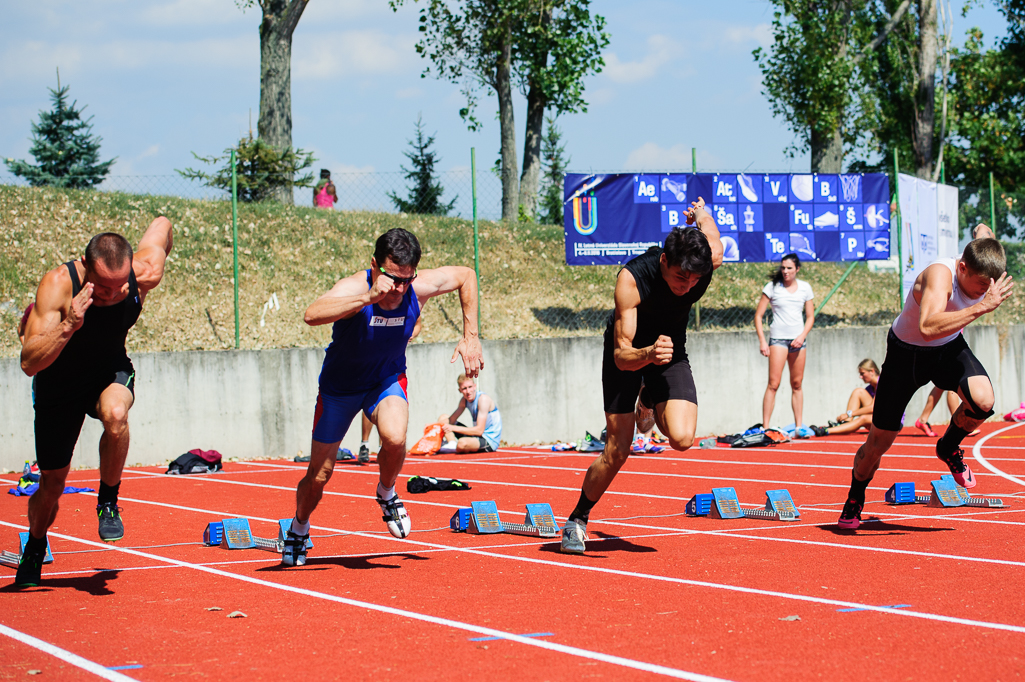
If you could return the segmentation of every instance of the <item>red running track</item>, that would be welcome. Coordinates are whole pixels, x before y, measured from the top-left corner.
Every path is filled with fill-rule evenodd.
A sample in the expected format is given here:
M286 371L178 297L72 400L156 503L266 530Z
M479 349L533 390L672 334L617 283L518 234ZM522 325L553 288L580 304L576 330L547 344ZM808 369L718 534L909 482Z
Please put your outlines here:
M1025 559L1019 539L1025 527L1025 427L987 424L970 461L980 483L973 494L1004 499L1008 509L896 507L882 503L883 491L895 481L913 480L922 494L945 469L933 454L934 439L902 435L870 487L864 525L855 533L834 526L849 483L852 457L863 436L820 438L757 450L716 449L633 456L592 515L586 556L561 555L557 543L507 535L471 536L447 531L448 517L472 500L495 500L504 517L519 520L526 502L550 502L561 520L574 505L592 453L555 453L539 448L507 448L486 455L409 458L403 473L458 478L472 484L473 491L403 495L416 531L405 541L388 536L373 498L377 469L340 464L313 521L315 546L306 567L282 569L271 554L210 549L199 542L205 524L224 517L249 516L258 535L276 534L275 520L294 513L294 488L305 468L283 460L229 463L223 474L173 478L152 467L128 468L121 490L126 539L114 547L98 542L92 496L67 495L50 538L57 562L45 567L42 587L13 591L13 570L0 567L0 679L21 678L34 669L50 680L109 679L161 680L183 676L222 680L335 679L450 679L543 680L676 678L694 680L1021 679L1025 668ZM800 522L783 523L686 517L683 508L691 495L733 485L744 505L761 505L766 488L789 488L802 513ZM26 499L3 495L0 517L8 550L25 524ZM96 471L75 471L68 485L97 485Z

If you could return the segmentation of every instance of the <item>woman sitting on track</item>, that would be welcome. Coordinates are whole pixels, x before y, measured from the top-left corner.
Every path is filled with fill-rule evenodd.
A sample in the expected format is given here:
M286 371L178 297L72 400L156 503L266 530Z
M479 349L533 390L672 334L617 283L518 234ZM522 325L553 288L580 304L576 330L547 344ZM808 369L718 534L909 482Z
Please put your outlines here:
M876 388L879 378L879 368L873 360L865 359L857 366L860 379L866 383L866 387L853 389L849 399L846 412L838 416L836 422L830 421L828 427L810 426L816 436L839 435L854 433L863 427L867 429L871 425Z
M801 265L799 257L793 253L783 256L779 268L772 273L771 280L764 288L756 309L754 323L759 339L761 354L769 359L768 383L763 399L763 426L768 429L774 407L776 394L781 380L784 364L789 364L795 434L798 438L812 435L802 427L803 395L802 385L806 356L806 338L814 323L813 293L810 285L796 278ZM768 342L764 336L762 319L771 303L773 317ZM802 310L805 318L802 323Z

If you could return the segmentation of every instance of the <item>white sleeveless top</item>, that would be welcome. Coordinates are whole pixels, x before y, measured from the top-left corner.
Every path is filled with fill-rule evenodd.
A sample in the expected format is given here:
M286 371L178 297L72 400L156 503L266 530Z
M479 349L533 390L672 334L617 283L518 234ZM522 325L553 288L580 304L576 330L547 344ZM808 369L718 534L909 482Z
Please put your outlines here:
M943 345L955 339L961 333L963 328L951 334L941 338L927 341L922 337L919 326L920 310L920 304L914 299L914 288L912 287L908 294L902 311L892 324L892 331L903 342L917 346L934 347ZM945 307L945 312L950 312L962 310L981 301L984 295L974 299L969 299L959 288L956 273L956 267L957 259L953 258L935 260L929 267L936 264L941 264L949 269L952 281L952 294Z

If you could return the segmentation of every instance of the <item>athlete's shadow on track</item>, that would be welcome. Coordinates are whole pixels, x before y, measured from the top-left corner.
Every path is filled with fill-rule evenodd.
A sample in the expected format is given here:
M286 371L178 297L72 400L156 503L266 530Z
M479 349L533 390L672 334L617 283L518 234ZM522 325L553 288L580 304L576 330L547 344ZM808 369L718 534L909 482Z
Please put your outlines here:
M0 588L0 593L14 593L26 591L41 592L70 588L87 593L94 596L111 596L115 594L108 586L109 581L116 580L121 572L117 570L101 570L92 575L71 577L49 578L43 573L40 587L24 588L15 587L12 583Z
M910 533L933 532L945 532L954 530L954 528L927 528L884 521L876 518L871 517L862 521L862 525L857 530L843 529L833 524L819 526L837 536L876 535L901 535Z
M375 561L396 558L409 561L421 561L426 560L430 558L407 553L394 553L392 554L377 554L365 557L309 557L305 566L299 569L277 565L257 569L257 572L301 571L314 569L319 570L325 570L331 566L339 566L343 568L354 570L385 569L397 569L402 567L397 563L374 563Z
M635 543L618 536L597 531L589 533L587 544L587 552L584 556L591 558L606 558L603 556L591 552L617 552L646 553L657 552L655 548ZM539 548L541 552L561 554L560 543L548 543Z

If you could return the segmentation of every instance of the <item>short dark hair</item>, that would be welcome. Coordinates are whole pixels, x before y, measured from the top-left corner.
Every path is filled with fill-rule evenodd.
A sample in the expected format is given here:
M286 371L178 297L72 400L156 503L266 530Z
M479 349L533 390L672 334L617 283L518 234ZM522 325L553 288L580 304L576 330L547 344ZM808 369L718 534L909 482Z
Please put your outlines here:
M330 170L326 169L321 169L320 171L320 175L321 179L329 179L330 177Z
M127 263L131 263L134 254L131 245L125 237L116 233L106 232L94 236L89 242L85 250L85 259L87 264L101 263L111 270L121 270Z
M990 238L976 239L968 243L963 252L962 259L968 268L976 274L995 280L1002 276L1006 270L1006 256L1003 247L998 240Z
M711 250L707 238L700 230L690 227L674 229L666 238L663 249L667 265L671 267L677 267L686 272L691 272L701 275L706 275L712 271L712 259Z
M421 257L421 248L417 239L411 232L401 228L393 228L380 236L376 241L374 257L379 267L383 264L384 260L390 257L395 265L417 267Z

